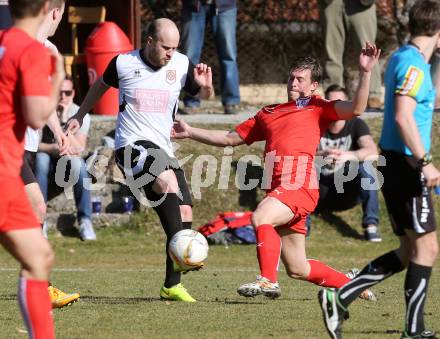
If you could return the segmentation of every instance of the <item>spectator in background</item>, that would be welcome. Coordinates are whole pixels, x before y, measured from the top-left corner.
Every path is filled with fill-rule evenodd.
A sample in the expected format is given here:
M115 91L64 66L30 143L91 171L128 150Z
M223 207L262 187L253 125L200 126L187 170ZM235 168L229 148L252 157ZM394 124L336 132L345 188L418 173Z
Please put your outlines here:
M12 27L12 20L9 9L8 4L8 0L0 0L0 30L2 30L10 27L11 25Z
M365 187L366 183L375 184L377 179L372 177L364 166L366 159L371 160L377 156L378 150L366 123L361 118L355 118L351 120L338 120L330 123L329 127L320 140L316 156L324 157L325 165L320 168L319 186L320 196L316 211L340 211L350 209L361 202L363 212L362 223L365 239L372 242L378 242L382 240L378 231L379 213L378 192L374 187ZM336 184L338 171L341 175L340 178L348 172L350 164L354 166L359 165L357 176L352 180L343 184L343 192L338 193ZM327 88L325 95L327 100L349 100L346 90L338 85L332 85Z
M320 0L321 16L323 24L324 38L326 53L325 71L327 79L325 85L336 84L344 88L344 69L343 60L347 35L352 33L355 45L354 50L356 51L364 46L367 41L374 43L376 39L377 27L376 7L373 0L354 0L350 1L338 0ZM379 65L377 64L372 71L370 91L370 96L367 104L367 108L372 109L379 109L383 106L381 90L381 79Z
M213 33L221 70L221 96L225 114L236 114L236 106L240 103L239 82L239 76L237 62L236 29L237 7L236 0L183 0L182 19L182 37L181 41L182 53L186 55L194 65L199 63L201 56L204 40L206 22L209 20L212 32ZM200 104L200 100L187 94L184 98L185 109L182 114L192 113Z
M80 236L82 240L96 240L96 235L92 224L91 213L91 195L86 183L90 180L84 160L79 156L69 156L70 174L70 178L77 178L73 187L75 201L77 209L77 217L79 228ZM47 203L48 195L48 189L50 174L58 175L55 171L58 161L61 157L59 147L51 130L45 125L42 134L42 139L38 147L38 152L36 156L36 177L45 201ZM68 119L77 113L79 107L73 101L75 93L71 76L67 76L61 86L59 102L57 108L58 117L62 126L64 126ZM90 118L88 114L84 118L83 126L74 134L68 135L71 147L79 153L86 148L87 136L90 125Z

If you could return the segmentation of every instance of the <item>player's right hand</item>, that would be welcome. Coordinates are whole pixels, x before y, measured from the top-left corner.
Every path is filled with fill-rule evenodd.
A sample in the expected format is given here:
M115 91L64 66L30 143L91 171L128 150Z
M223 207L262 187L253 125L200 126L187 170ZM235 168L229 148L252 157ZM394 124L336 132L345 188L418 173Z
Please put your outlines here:
M363 48L359 57L359 65L361 70L365 72L369 72L372 71L373 67L377 64L380 57L381 51L381 50L377 48L375 44L368 42L367 41L364 48Z
M74 134L79 130L82 125L84 119L77 114L76 114L70 118L67 122L64 129L66 135L71 134L73 135Z
M171 129L171 133L170 137L173 139L182 139L190 137L190 132L189 134L190 127L188 124L179 118L176 118L174 122L173 128Z
M426 184L427 187L431 187L438 186L440 183L440 173L435 166L431 163L427 165L422 167L422 173L423 173Z

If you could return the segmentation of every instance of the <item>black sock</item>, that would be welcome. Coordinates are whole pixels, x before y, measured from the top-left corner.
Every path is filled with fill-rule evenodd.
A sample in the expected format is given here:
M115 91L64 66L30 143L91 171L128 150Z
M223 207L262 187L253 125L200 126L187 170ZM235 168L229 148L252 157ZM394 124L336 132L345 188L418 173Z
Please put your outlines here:
M410 261L407 272L404 285L406 306L406 318L405 325L406 333L411 335L414 334L418 334L425 330L424 319L424 308L430 276L432 271L432 267L419 265Z
M183 229L191 229L192 227L192 221L185 221L187 222L182 222Z
M339 289L338 294L339 301L342 306L346 308L366 289L384 280L392 275L401 271L405 268L394 251L391 251L377 258L371 262L352 280Z
M168 288L180 283L181 274L179 272L175 272L173 262L168 253L168 246L171 239L174 234L183 229L183 227L180 213L179 200L176 193L167 193L164 199L162 195L157 195L156 201L163 199L162 203L154 208L160 219L163 228L167 236L166 247L166 273L164 285L167 289Z

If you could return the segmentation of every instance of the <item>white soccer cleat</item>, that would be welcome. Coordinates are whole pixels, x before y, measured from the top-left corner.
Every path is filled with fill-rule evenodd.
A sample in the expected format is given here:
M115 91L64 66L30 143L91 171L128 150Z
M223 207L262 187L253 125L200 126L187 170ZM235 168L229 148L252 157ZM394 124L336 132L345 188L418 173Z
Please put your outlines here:
M280 297L281 293L280 287L278 282L273 283L268 279L259 275L258 275L255 282L247 283L242 285L237 289L237 293L245 297L254 297L258 295L262 294L269 298L274 299Z

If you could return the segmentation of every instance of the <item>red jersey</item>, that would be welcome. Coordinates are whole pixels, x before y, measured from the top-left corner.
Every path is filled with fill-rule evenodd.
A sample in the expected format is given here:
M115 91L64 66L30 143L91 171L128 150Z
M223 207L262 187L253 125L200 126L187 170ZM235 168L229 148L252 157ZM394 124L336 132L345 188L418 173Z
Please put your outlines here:
M39 42L20 29L14 27L4 31L0 31L0 176L19 176L24 150L24 138L26 126L23 117L21 107L21 98L27 96L49 96L51 88L50 77L52 73L52 64L50 54L46 48Z
M266 141L265 152L265 172L268 177L271 169L267 168L268 161L275 160L273 164L272 181L263 187L270 190L287 183L294 190L304 188L317 190L316 176L314 170L313 161L321 135L327 130L331 121L340 119L335 111L335 101L328 101L318 96L313 96L286 103L264 106L255 116L236 126L236 131L248 145L256 141Z

